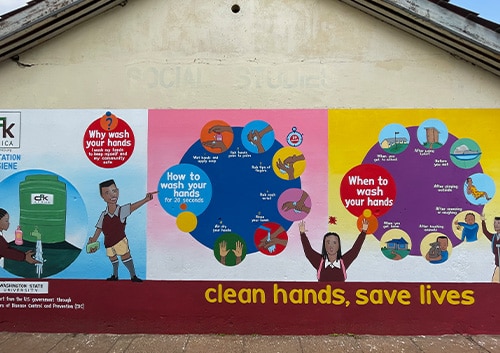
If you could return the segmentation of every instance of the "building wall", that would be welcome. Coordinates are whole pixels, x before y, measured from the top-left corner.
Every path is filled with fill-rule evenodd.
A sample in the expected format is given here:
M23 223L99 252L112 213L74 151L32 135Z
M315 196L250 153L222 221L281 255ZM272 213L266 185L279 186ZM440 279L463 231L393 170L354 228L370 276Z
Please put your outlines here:
M25 221L20 189L31 176L55 175L67 188L66 242L72 245L59 269L53 265L63 253L42 241L46 262L37 268L5 258L0 283L1 330L66 332L231 333L292 334L350 333L400 334L497 333L498 311L488 305L497 288L490 283L495 264L489 240L479 230L478 241L465 242L453 223L473 211L478 225L484 212L489 230L500 210L494 196L499 173L494 134L500 103L499 78L338 1L246 1L237 14L231 10L232 2L141 0L109 11L19 56L21 66L12 61L0 63L0 114L2 125L0 184L3 208L10 210L11 226L3 235L14 248L15 225L24 224L25 250L35 246L34 223ZM97 191L100 181L114 178L120 190L120 203L140 201L152 192L152 199L130 216L126 229L137 274L145 283L131 283L126 267L119 261L119 282L104 281L112 269L100 236L100 249L93 253L85 251L105 204ZM340 233L344 255L357 240L365 218L369 223L368 234L344 282L317 282L317 269L306 259L299 233L300 220L305 220L312 248L320 252L323 235L328 231ZM424 256L438 235L448 237L450 258L444 264L431 264ZM283 226L286 243L273 252L258 246L264 230ZM282 194L300 198L305 191L309 200L307 215L284 215ZM469 175L493 197L483 203L469 198L464 184ZM384 245L400 238L408 242L410 248L401 260L384 251ZM469 164L455 159L451 152L464 145L483 153ZM247 137L269 125L273 128L262 152ZM201 176L196 198L174 181ZM384 149L383 140L396 137L408 140L404 152ZM287 157L304 155L293 176L286 181ZM437 146L426 146L425 129L437 128L440 132ZM176 202L177 190L200 203ZM237 240L243 243L243 256L236 255ZM232 249L223 262L223 244ZM229 127L219 136L212 127ZM222 138L225 150L213 147ZM383 318L388 325L375 324Z
M11 108L92 108L99 107L144 108L337 108L459 107L496 107L500 105L498 78L439 49L338 1L250 1L240 4L242 10L236 14L231 11L232 2L183 1L182 4L165 1L144 0L130 2L90 21L22 55L20 61L33 66L20 68L13 62L0 63L2 107Z

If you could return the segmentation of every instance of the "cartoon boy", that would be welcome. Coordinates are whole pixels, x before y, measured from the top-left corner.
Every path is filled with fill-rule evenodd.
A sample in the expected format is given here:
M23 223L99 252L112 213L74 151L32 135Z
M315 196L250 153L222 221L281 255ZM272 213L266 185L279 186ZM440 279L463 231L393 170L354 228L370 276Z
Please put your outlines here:
M117 203L119 195L119 191L113 179L102 182L99 184L100 194L103 199L107 204L107 208L102 213L96 225L96 229L93 237L90 237L88 243L96 242L102 232L104 235L104 243L106 250L106 254L112 263L113 273L107 280L114 281L118 281L118 256L120 256L123 263L130 273L132 282L142 282L142 280L136 276L135 269L128 244L128 241L125 232L126 220L129 215L143 205L153 199L153 193L147 193L145 198L134 203L120 206ZM97 248L90 251L95 252Z
M445 236L439 236L436 238L436 242L430 244L431 248L427 253L425 258L432 264L437 264L442 263L448 260L448 238Z
M467 186L466 191L468 195L472 195L476 201L477 200L482 197L486 198L487 201L491 200L491 198L485 191L481 191L477 189L477 188L473 183L473 182L472 178L468 177L466 180L466 184Z
M495 262L495 269L492 278L492 282L500 283L500 272L499 268L500 248L500 217L495 217L494 220L494 225L493 223L495 233L490 233L487 229L486 225L485 216L483 215L481 216L482 222L482 228L484 235L491 241L492 249L494 254Z
M461 240L463 241L472 242L477 240L477 234L479 229L479 225L475 222L475 217L474 213L470 212L465 215L465 222L459 222L457 219L454 223L457 227L457 229L464 228L462 229L462 233Z

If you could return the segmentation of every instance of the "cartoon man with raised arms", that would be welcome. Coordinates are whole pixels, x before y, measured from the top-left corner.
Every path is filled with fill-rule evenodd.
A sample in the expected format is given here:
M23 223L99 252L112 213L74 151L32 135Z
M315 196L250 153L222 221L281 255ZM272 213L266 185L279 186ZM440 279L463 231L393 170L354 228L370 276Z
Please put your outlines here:
M94 235L89 238L89 244L96 242L102 232L104 235L104 243L106 250L106 254L112 263L113 273L107 280L114 281L118 281L118 264L119 266L118 256L120 256L123 263L130 273L131 281L136 282L143 282L136 274L133 260L131 256L127 238L125 232L126 220L129 215L143 205L153 199L153 193L147 193L143 199L131 204L131 203L121 206L117 204L119 194L119 190L112 178L99 184L100 194L103 199L107 204L107 208L102 213L96 225L96 229ZM94 248L89 252L95 252L98 248Z

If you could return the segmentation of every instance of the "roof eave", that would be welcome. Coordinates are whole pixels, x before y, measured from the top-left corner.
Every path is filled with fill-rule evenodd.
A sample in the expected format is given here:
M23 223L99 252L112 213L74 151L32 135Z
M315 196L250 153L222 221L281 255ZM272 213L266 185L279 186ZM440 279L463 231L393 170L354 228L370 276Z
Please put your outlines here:
M446 0L419 0L339 0L396 27L414 35L452 54L500 76L500 33L438 5L442 2L450 6ZM119 5L124 5L128 0L46 0L44 1L32 1L27 7L14 12L0 21L0 62L16 56L29 49L46 41L78 24Z
M126 4L127 0L48 0L41 2L37 2L28 6L20 11L16 11L0 21L0 62L16 56L48 40L73 27L116 6Z
M425 0L339 0L432 44L462 59L500 76L500 33L499 33L457 14L452 12L441 6L430 1Z

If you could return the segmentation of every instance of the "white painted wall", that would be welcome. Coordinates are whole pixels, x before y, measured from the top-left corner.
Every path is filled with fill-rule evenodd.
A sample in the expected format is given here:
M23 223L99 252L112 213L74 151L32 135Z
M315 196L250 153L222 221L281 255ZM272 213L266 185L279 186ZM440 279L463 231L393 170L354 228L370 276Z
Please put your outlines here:
M118 7L83 24L21 55L20 61L32 67L19 67L13 60L0 63L0 105L1 109L40 108L353 108L500 107L500 78L455 57L439 49L336 0L248 0L240 2L241 11L235 14L230 10L235 1L219 0L191 0L179 1L147 0L131 1L124 7Z

